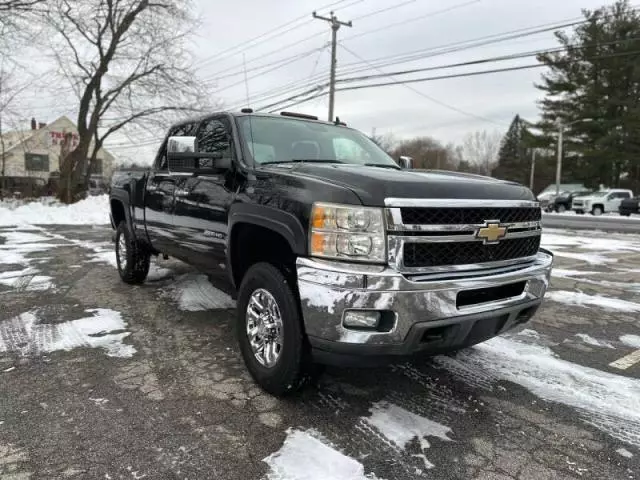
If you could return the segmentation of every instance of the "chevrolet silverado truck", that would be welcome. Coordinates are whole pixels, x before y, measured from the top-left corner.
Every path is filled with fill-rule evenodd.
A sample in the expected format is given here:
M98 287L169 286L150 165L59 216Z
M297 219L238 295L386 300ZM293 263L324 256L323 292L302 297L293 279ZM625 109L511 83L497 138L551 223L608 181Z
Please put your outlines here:
M125 283L138 284L146 280L151 256L162 255L182 260L229 286L237 301L236 335L246 367L257 383L271 394L284 395L301 387L316 364L368 366L410 355L449 352L481 342L528 322L540 305L548 287L553 257L541 247L541 208L530 190L522 185L490 178L453 172L404 169L363 134L339 122L324 122L300 113L260 114L248 109L233 113L219 113L173 125L158 150L152 169L121 177L109 194L118 272Z

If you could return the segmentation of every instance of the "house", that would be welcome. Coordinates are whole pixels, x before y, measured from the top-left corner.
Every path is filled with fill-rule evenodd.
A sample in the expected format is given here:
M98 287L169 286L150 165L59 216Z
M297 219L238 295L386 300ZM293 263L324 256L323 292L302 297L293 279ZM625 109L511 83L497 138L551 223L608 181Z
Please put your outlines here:
M53 173L55 177L59 171L61 143L67 133L71 133L73 141L72 148L76 147L78 140L77 126L65 115L48 124L38 123L32 118L30 130L11 131L4 134L0 143L0 162L5 159L4 175L7 179L11 179L15 184L19 183L36 182L40 184L47 184ZM108 182L114 170L114 157L108 151L101 149L91 169L92 178L100 178L104 182Z

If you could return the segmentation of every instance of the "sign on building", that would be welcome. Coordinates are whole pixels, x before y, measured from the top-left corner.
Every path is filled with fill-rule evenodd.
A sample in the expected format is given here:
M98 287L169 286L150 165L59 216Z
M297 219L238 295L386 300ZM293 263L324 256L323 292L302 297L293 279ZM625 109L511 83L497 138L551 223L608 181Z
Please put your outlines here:
M60 146L65 137L70 132L58 131L49 131L49 146ZM75 149L79 142L79 135L76 133L71 133L72 137L71 150Z

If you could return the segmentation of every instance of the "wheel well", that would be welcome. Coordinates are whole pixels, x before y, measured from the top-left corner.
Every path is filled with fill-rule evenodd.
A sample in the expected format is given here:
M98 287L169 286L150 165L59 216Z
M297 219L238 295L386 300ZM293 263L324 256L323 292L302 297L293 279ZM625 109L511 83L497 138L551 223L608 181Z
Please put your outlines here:
M288 279L293 280L292 287L295 287L295 256L286 238L271 229L247 223L235 224L232 231L230 240L231 250L231 265L235 286L239 287L246 272L254 264L260 262L268 262L279 268Z
M593 204L592 206L592 210L597 207L600 207L604 212L604 205L602 204Z
M124 206L121 201L115 200L111 200L111 211L114 224L116 228L120 223L126 219L125 211Z

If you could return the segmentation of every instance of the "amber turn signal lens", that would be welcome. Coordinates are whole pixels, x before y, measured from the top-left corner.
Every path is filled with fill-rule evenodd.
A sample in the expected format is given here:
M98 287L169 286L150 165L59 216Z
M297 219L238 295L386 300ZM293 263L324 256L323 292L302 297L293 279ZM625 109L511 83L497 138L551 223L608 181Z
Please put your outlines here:
M313 232L312 235L311 244L312 254L322 254L324 251L324 240L325 234L317 232Z
M313 210L312 226L315 228L322 228L324 227L325 217L325 209L321 207L316 206Z

